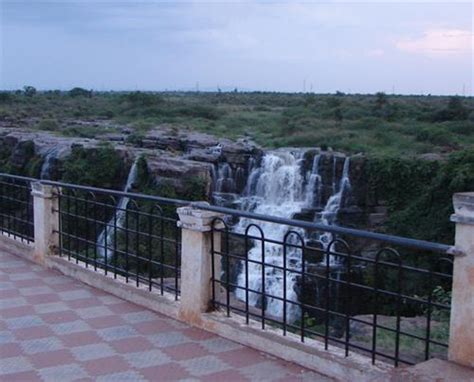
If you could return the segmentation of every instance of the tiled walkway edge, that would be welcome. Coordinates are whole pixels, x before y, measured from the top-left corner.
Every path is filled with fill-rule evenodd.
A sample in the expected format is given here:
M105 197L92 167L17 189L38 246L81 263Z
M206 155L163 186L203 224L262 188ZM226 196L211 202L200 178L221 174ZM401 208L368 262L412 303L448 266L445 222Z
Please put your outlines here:
M342 381L369 380L384 375L392 367L383 365L373 365L366 357L355 355L345 358L342 350L335 349L325 350L321 342L307 340L306 344L300 342L299 337L289 334L284 338L275 329L267 328L264 332L258 327L258 323L247 325L237 317L229 318L218 312L202 313L200 322L194 322L194 326L198 327L241 344L300 365L306 368ZM48 257L46 263L48 267L57 270L86 284L105 291L118 297L174 319L179 320L179 303L171 296L166 295L162 296L157 293L151 292L144 288L137 288L133 281L127 283L118 275L116 280L110 275L106 276L102 273L87 269L82 263L76 264L60 257Z
M185 324L77 281L58 272L27 261L0 250L0 380L29 382L36 381L50 382L63 381L125 381L129 382L190 380L195 381L328 381L328 378L286 361L279 360L206 331Z

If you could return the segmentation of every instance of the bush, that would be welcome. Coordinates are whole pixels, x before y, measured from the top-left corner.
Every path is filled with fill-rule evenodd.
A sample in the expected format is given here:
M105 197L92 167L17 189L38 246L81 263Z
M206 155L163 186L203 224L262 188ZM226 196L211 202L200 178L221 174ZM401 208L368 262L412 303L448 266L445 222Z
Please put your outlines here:
M0 104L5 103L10 103L12 100L13 99L12 94L11 94L7 92L0 92Z
M469 110L464 105L460 97L451 97L446 108L441 110L434 115L433 120L436 122L449 121L453 121L466 120L469 115Z
M442 146L447 145L451 143L451 138L450 134L446 130L439 128L423 128L417 132L416 136L416 140L422 142L428 142L433 144Z
M33 97L37 92L36 88L32 86L24 86L24 92L25 96L29 97Z
M414 238L451 244L454 238L454 227L449 218L452 212L452 194L459 192L473 191L474 187L474 148L451 154L446 162L434 162L410 159L390 158L372 158L369 162L369 177L371 187L376 195L382 200L387 200L390 212L388 226L389 231L395 234Z
M44 119L38 123L37 128L40 130L52 131L56 131L59 130L60 127L58 123L55 119Z
M212 120L217 120L220 116L220 114L216 108L208 106L194 105L196 106L191 106L183 108L178 108L178 114L183 116L187 116L197 118L202 118Z
M134 133L131 134L127 136L126 141L126 142L135 146L142 146L143 142L144 135L143 134L134 132Z
M471 122L465 121L453 122L453 123L449 125L449 130L455 133L468 136L474 136L474 120Z
M92 90L89 90L91 91L78 87L74 87L76 88L71 89L68 94L72 97L92 97Z
M137 91L128 94L124 96L125 100L132 104L134 107L141 106L152 106L162 104L164 101L162 97L158 94L148 93Z
M119 189L123 188L123 182L126 177L126 169L119 153L110 146L106 146L88 149L79 146L73 148L70 155L64 162L64 172L62 178L63 181L72 183L104 188Z

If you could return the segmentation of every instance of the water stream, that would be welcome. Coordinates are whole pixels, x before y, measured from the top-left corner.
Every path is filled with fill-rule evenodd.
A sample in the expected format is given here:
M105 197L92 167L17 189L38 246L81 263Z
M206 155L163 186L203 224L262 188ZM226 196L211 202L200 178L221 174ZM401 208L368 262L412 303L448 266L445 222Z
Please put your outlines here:
M276 151L266 153L258 167L253 160L249 165L247 182L243 192L238 201L241 209L265 215L291 218L305 208L319 208L323 201L323 181L320 168L321 162L321 154L314 155L311 169L304 177L303 164L304 151ZM277 317L283 317L283 304L277 297L297 302L298 296L296 291L297 275L290 270L301 270L302 253L298 248L287 247L286 276L282 269L275 269L272 265L283 267L283 245L266 241L262 260L261 240L254 240L248 254L248 259L266 263L264 276L260 264L248 262L248 288L260 292L264 289L268 297L264 300L260 294L249 292L249 305L257 307L265 307L266 314ZM338 211L343 206L351 187L349 176L350 158L345 158L343 173L339 181L337 181L336 166L337 157L333 156L330 185L332 192L323 209L315 218L316 222L331 225L336 224ZM265 238L282 241L289 230L298 232L305 240L310 239L302 229L266 222L255 222L243 217L234 229L243 234L250 223L257 223L262 230ZM232 176L231 169L221 164L216 173L217 178L215 190L219 192L224 189L223 184L234 184L229 180ZM324 232L315 237L325 249L333 239L332 234ZM299 308L290 303L287 307L287 320L291 323L298 315ZM246 287L245 261L241 263L241 272L237 277L237 284L241 287ZM246 298L245 289L236 288L235 296L244 302ZM255 227L248 232L252 236L261 236ZM330 258L330 264L337 265L336 260Z
M316 215L315 222L331 226L337 223L337 218L339 210L343 206L349 192L350 192L351 186L349 175L350 165L350 158L346 156L344 163L343 172L337 188L334 184L333 187L334 193L329 198L323 210L320 215ZM333 234L329 232L324 232L318 235L317 239L322 245L325 250L333 240ZM329 260L330 265L337 265L338 260L331 256ZM326 263L327 259L323 259L323 263ZM333 167L335 168L335 157ZM333 179L336 177L333 174Z
M241 198L242 209L260 214L290 218L302 209L305 203L304 180L301 171L301 153L279 152L265 154L259 169L254 169L250 175L246 190L247 194ZM266 294L282 298L284 294L284 285L283 278L286 277L286 299L296 302L298 298L294 287L296 282L297 275L288 270L285 276L282 270L274 268L270 265L283 266L283 245L265 242L264 262L269 265L265 267L264 283L262 279L262 269L260 264L248 263L248 285L251 290L262 291L264 287ZM268 297L264 302L259 293L249 293L249 304L253 306L266 305L266 312L270 315L279 317L283 316L283 304L279 299ZM264 234L266 239L282 240L290 228L284 225L265 222L257 222ZM289 270L301 268L301 251L288 248L286 265ZM262 261L261 241L255 240L248 254L249 260ZM236 230L242 232L253 222L246 219L241 219ZM287 304L287 315L289 319L297 314L298 308L292 304ZM237 284L242 287L246 286L245 274L243 270L238 277ZM245 291L237 288L236 295L237 299L246 300ZM248 233L253 236L259 236L258 232L254 229Z
M114 225L115 221L116 223L117 230L124 227L124 222L127 206L130 200L129 197L124 196L119 199L114 216L109 221L105 229L100 234L96 242L97 254L99 258L104 258L108 259L113 253L113 250L109 247L114 240L116 231ZM123 190L125 192L129 192L136 181L137 177L137 166L138 160L135 160L130 169L125 186Z

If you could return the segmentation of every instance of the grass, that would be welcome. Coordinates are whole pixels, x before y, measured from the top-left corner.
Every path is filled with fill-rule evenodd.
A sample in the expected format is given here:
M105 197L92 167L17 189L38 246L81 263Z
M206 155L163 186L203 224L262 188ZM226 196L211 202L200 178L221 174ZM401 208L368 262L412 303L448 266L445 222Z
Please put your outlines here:
M53 131L63 135L90 137L119 131L121 126L126 125L138 134L143 134L162 123L178 129L190 129L228 138L249 137L264 147L271 148L288 146L301 147L326 146L350 153L360 152L389 155L407 155L429 153L449 153L474 146L474 99L470 97L461 98L424 96L353 95L264 93L181 93L177 92L159 93L130 93L110 92L97 93L79 92L37 92L33 97L20 92L0 93L0 119L16 126ZM104 121L115 122L116 129L104 125ZM83 125L82 121L90 121L93 125Z

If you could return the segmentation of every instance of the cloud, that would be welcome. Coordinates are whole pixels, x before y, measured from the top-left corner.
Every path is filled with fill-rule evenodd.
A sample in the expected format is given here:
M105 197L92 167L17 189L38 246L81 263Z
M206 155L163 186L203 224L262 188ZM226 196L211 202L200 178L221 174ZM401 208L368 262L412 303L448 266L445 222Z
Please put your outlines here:
M431 29L425 31L421 37L415 38L403 39L396 42L395 44L398 49L405 52L433 56L447 56L465 54L469 53L472 54L473 48L473 34L470 30L454 29Z

